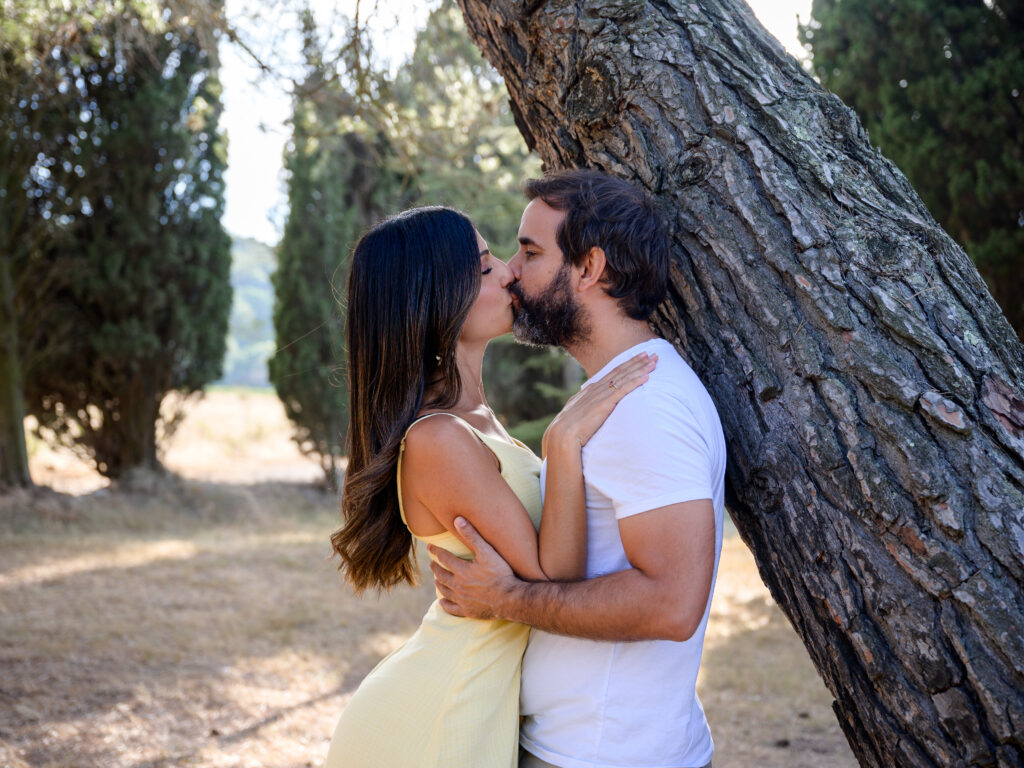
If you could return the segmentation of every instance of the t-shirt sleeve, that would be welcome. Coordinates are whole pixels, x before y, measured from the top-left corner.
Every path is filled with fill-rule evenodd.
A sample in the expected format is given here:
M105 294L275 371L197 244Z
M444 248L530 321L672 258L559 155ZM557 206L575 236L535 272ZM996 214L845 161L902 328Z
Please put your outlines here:
M684 401L645 387L632 393L621 401L602 427L584 447L584 472L589 486L611 499L617 519L673 504L700 499L713 499L712 478L712 456L702 423L691 406Z

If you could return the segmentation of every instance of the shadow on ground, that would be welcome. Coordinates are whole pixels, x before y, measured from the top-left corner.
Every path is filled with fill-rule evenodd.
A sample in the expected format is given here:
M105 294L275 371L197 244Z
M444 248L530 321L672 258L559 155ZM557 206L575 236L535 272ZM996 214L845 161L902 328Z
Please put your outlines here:
M74 497L41 491L0 496L0 718L0 762L13 768L79 765L147 767L320 766L336 719L349 695L372 667L414 630L434 595L428 578L417 588L398 588L385 597L356 598L341 580L330 554L329 535L338 523L337 497L309 485L281 483L233 485L170 477ZM731 768L851 768L855 765L830 708L831 700L796 636L761 584L748 551L733 532L726 539L699 687L716 740L715 765Z
M336 497L307 486L275 483L235 487L170 479L166 487L60 498L44 491L0 502L0 613L6 618L0 648L0 745L31 766L295 765L318 764L345 698L375 663L414 630L433 596L430 587L399 590L386 599L352 597L330 559L329 535L337 524Z

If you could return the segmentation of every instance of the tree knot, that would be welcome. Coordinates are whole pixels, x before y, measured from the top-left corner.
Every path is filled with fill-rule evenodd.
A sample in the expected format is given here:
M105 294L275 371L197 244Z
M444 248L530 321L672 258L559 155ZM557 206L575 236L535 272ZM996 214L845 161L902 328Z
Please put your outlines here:
M785 497L785 490L778 477L789 477L792 473L782 468L783 461L778 445L773 445L765 441L753 463L753 469L748 477L744 493L745 500L751 508L765 514L773 514L781 508Z
M691 151L680 156L674 176L679 186L683 187L692 185L701 182L710 174L712 167L711 160L701 151Z
M618 100L618 77L602 59L593 58L581 62L577 71L577 78L570 88L566 102L566 112L571 122L588 126L602 122L612 115Z
M589 16L609 19L617 21L626 21L636 18L642 14L646 6L646 0L594 0L584 5L585 13Z

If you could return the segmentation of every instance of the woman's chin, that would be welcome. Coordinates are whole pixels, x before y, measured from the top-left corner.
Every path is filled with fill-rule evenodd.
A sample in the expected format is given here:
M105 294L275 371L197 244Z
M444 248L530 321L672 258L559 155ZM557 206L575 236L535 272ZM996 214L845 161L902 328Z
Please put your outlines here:
M498 338L504 336L513 332L513 323L511 320L507 325L501 328L495 329L496 331L495 335L491 338Z

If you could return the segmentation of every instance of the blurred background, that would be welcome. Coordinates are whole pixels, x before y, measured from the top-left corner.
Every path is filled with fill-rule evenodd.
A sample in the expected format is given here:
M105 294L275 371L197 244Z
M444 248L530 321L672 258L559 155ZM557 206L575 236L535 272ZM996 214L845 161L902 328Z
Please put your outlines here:
M413 630L433 594L428 584L377 600L351 597L329 559L347 427L343 303L349 253L361 233L384 215L418 204L448 204L468 212L496 255L511 257L523 202L519 184L541 170L514 126L503 81L472 45L454 0L377 1L0 0L0 725L0 765L317 765L344 701L372 665ZM1024 325L1024 119L1024 35L1020 11L996 0L753 0L749 8L802 66L856 109L876 145L905 172L940 223L967 249L1018 333ZM768 597L745 546L729 528L700 688L724 765L853 765L824 690L794 633ZM485 384L492 407L513 434L536 448L549 420L584 378L580 367L558 350L523 347L504 337L493 343L485 362Z

